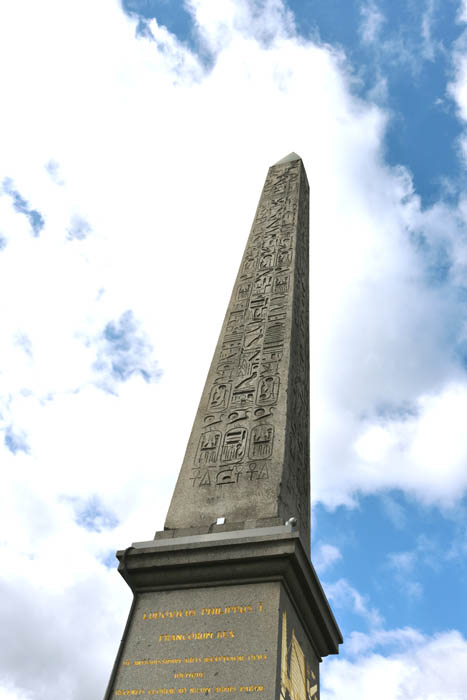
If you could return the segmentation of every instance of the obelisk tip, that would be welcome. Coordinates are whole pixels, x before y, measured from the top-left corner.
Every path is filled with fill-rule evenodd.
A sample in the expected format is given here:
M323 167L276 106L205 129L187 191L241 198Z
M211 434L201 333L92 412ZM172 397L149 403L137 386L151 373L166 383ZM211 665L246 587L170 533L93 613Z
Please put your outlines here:
M291 152L291 153L275 163L274 165L283 164L291 162L297 160L301 160L300 156L295 153L296 152Z

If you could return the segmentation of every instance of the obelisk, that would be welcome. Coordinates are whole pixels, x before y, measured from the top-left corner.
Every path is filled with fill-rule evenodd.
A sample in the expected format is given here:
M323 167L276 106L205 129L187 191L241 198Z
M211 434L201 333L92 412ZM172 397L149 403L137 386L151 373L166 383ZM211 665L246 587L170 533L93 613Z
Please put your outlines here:
M309 407L308 253L309 187L302 161L292 153L269 170L232 294L165 524L166 530L207 531L221 518L229 528L243 527L246 522L252 527L283 523L290 518L295 518L306 550L310 545Z
M309 186L300 156L292 153L269 169L210 369L164 527L151 541L139 542L117 553L120 571L135 595L105 698L129 696L195 695L239 698L251 695L269 700L319 700L319 663L325 655L337 653L342 637L310 560L308 241Z

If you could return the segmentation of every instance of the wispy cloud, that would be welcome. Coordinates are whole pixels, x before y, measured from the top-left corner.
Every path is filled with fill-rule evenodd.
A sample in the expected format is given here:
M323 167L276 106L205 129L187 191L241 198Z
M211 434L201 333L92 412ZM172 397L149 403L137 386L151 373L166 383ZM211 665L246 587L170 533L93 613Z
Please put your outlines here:
M313 549L312 561L316 569L320 574L332 567L336 562L343 558L338 548L333 545L322 543L317 543Z
M52 158L44 166L47 172L54 183L61 186L65 184L60 174L60 164Z
M22 348L25 353L30 357L32 357L32 345L31 340L26 333L18 333L15 338L15 342L17 346Z
M346 579L342 578L336 582L325 586L327 596L338 609L339 607L350 610L355 614L365 619L371 627L380 627L383 623L383 619L379 611L375 608L370 606L365 596L361 595Z
M360 27L360 33L363 42L370 44L378 40L382 28L386 20L384 14L373 0L369 0L361 4L360 11L362 21Z
M384 494L382 497L382 505L384 513L392 523L395 528L401 530L407 525L407 516L404 507L393 497L389 494Z
M459 22L466 23L467 23L467 0L460 0L460 4L457 18Z
M76 523L87 530L94 532L100 532L103 530L115 528L119 523L117 516L103 504L99 496L95 495L85 500L81 500L73 498L69 499L74 507Z
M43 228L45 223L43 217L38 210L31 208L28 202L21 195L15 187L12 178L5 178L2 183L4 192L10 196L13 202L13 206L16 211L26 216L30 223L34 236L38 236Z
M90 233L92 229L89 223L82 216L76 215L72 217L69 227L67 231L67 236L69 240L84 240Z
M422 53L427 60L434 61L435 55L438 45L434 40L432 34L432 29L435 13L435 0L427 0L427 5L422 17L421 31L423 44L422 45Z
M28 454L30 450L27 440L26 434L22 431L18 431L13 429L14 428L10 426L6 428L4 436L4 443L10 452L15 455L19 452L22 452Z
M147 382L157 381L161 377L161 372L152 356L153 348L142 328L131 310L126 310L117 321L112 321L108 323L97 342L98 346L97 358L93 366L99 375L98 385L113 393L119 383L125 382L135 375L139 375Z
M394 572L394 576L398 586L404 593L407 596L411 598L420 598L423 594L423 587L420 581L415 579L413 575L417 560L417 552L407 551L388 554L388 565Z
M448 631L431 636L423 635L411 627L385 631L376 630L367 635L353 635L348 644L357 652L353 661L333 659L329 661L322 677L322 691L329 700L339 700L344 697L354 700L381 696L383 688L383 698L404 698L411 700L422 698L437 700L463 700L467 684L467 673L465 661L467 654L467 640L457 631ZM385 649L390 644L394 648L388 653L367 653L371 649L378 647Z

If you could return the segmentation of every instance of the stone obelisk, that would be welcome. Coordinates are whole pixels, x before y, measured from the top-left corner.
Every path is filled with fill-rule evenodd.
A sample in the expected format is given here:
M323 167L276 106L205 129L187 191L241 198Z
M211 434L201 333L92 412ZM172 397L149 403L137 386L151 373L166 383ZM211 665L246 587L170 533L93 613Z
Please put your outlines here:
M319 696L319 663L324 655L337 653L342 638L310 560L308 253L309 188L302 160L294 152L269 169L193 427L163 530L152 541L138 542L118 554L120 572L134 592L134 600L105 697L187 695L242 697L252 695L269 700L317 700Z
M251 527L282 523L295 516L305 549L309 548L310 495L309 458L308 224L309 187L302 162L294 153L269 170L240 267L165 524L167 530L206 531L222 517L228 527L242 528L247 521Z

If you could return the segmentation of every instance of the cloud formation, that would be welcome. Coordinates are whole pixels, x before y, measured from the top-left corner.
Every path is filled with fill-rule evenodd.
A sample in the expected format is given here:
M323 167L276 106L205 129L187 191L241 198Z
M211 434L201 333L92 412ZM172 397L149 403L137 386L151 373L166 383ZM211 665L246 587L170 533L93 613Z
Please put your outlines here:
M457 631L449 631L430 637L424 637L414 630L407 629L392 631L383 635L379 633L360 639L359 657L352 660L330 660L322 675L322 697L328 700L336 700L344 696L350 699L378 697L387 700L402 698L406 700L417 700L421 698L429 698L433 700L460 700L465 692L467 681L467 673L465 669L465 660L467 653L467 641ZM370 649L382 642L393 641L404 650L384 656L377 653L365 653L365 648Z
M9 697L87 700L103 695L129 599L125 586L108 567L113 550L160 530L268 164L295 150L303 157L311 187L311 275L313 499L329 507L355 507L361 495L399 489L420 503L451 509L467 490L467 445L464 423L467 405L465 281L467 268L467 202L439 202L423 209L408 170L385 163L385 135L391 116L376 103L356 97L352 69L343 51L297 36L292 13L278 0L264 2L192 0L188 5L201 56L156 22L125 16L117 0L67 2L19 0L0 10L0 54L15 71L1 75L2 96L11 109L3 113L0 227L7 244L0 253L0 295L4 310L0 332L2 460L7 476L3 517L12 535L0 548L7 575L3 590L4 633L15 623L19 634L1 661L2 692ZM330 699L348 694L374 697L376 683L402 698L429 697L430 687L440 687L435 652L444 655L452 673L446 692L461 692L466 642L457 631L430 638L411 630L407 657L394 652L385 659L374 651L376 637L359 641L365 658L329 663L322 696ZM328 587L334 603L381 629L381 613L344 577ZM465 55L459 44L451 92L463 121L467 121ZM372 2L364 31L375 41L383 24ZM339 560L339 550L331 544L320 548L322 570ZM386 508L399 523L404 518L389 499ZM25 610L20 627L12 610ZM30 103L44 105L31 118Z
M146 382L158 380L161 373L152 357L152 347L140 329L131 310L127 310L123 313L118 321L111 321L107 323L98 341L97 357L93 367L101 378L97 383L112 392L117 382L125 382L135 374L140 375Z
M43 228L45 223L42 215L37 210L32 208L29 204L15 188L12 178L6 177L2 184L3 192L10 196L13 204L14 210L26 216L30 223L34 236L38 236Z

